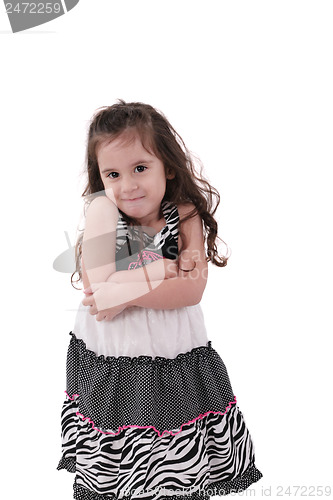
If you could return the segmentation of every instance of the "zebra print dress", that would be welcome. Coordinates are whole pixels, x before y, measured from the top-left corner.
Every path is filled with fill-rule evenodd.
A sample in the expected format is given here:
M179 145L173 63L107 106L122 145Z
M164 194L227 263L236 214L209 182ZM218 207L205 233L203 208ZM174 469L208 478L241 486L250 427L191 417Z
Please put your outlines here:
M57 468L74 473L74 498L79 500L142 499L147 500L208 499L212 496L242 491L261 478L262 474L255 466L254 446L243 416L237 405L226 368L221 358L208 339L200 304L171 310L159 310L130 306L111 321L97 322L85 306L80 303L69 344L67 356L67 384L61 416L62 455ZM159 258L176 258L178 249L178 230L179 214L176 206L164 200L161 205L166 224L155 236L144 235L144 251L138 252L138 234L127 226L120 212L117 227L116 256L117 270L140 267Z

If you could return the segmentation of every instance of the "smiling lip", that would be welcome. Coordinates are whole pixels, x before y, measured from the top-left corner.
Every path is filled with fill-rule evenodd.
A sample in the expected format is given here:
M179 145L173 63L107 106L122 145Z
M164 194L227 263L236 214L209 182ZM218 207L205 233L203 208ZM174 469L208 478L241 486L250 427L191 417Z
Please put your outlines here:
M141 197L136 198L132 199L128 199L124 201L135 201L143 198L143 196Z

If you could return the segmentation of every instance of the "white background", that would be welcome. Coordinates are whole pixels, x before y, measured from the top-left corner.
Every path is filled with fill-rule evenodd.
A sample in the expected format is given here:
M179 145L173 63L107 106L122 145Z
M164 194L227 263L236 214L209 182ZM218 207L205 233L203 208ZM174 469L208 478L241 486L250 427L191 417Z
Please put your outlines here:
M8 487L6 499L71 500L74 475L56 469L60 456L60 413L65 394L65 360L76 309L84 294L71 288L69 274L55 272L52 266L54 259L67 248L65 230L73 244L82 208L84 153L87 125L97 107L113 104L117 98L147 102L163 111L189 147L203 162L205 175L222 196L218 210L219 234L233 252L225 269L210 265L208 285L201 303L209 337L227 366L232 386L255 444L256 464L265 477L251 487L253 496L275 496L279 485L295 494L294 486L303 486L303 496L310 496L310 486L328 486L332 477L332 383L330 338L332 334L332 87L333 7L330 1L157 1L82 0L71 12L43 26L12 35L3 5L0 14L1 73L0 112L1 135L2 331L2 488Z

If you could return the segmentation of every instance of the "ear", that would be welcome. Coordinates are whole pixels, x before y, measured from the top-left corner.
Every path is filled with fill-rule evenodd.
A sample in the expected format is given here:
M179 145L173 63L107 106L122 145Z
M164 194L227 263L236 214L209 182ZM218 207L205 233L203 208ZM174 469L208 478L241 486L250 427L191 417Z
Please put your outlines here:
M175 173L170 169L168 169L168 171L166 175L166 178L170 180L175 178Z

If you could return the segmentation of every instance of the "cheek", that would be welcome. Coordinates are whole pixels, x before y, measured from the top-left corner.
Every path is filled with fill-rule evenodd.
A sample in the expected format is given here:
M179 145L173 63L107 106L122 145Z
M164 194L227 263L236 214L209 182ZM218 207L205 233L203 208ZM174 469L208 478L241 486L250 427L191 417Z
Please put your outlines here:
M163 174L155 175L153 179L152 176L149 180L149 184L153 185L154 186L158 186L160 189L166 187L166 180L163 176Z

